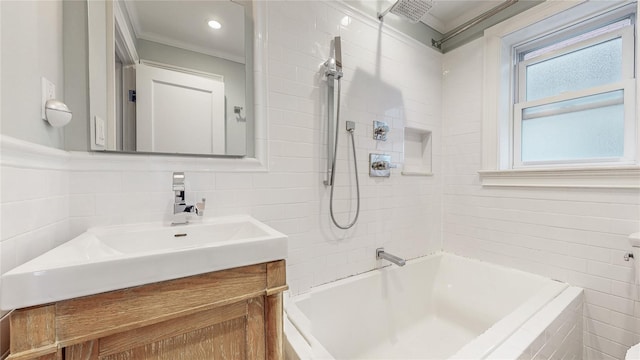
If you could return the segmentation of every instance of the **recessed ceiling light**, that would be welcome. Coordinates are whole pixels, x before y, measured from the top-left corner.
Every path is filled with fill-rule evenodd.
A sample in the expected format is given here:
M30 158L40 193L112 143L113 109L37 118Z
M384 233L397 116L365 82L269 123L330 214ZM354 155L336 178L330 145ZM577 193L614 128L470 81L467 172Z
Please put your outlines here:
M214 29L220 29L222 27L221 23L215 20L211 20L207 22L208 26Z

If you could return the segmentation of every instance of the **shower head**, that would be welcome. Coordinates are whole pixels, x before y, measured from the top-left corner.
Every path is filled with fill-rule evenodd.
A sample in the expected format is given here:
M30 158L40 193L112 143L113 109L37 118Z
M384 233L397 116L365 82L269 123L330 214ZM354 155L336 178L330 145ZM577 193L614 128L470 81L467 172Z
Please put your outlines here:
M417 23L433 6L433 0L397 0L393 5L382 13L378 13L378 17L381 22L384 16L389 12L398 15L407 19L413 23Z

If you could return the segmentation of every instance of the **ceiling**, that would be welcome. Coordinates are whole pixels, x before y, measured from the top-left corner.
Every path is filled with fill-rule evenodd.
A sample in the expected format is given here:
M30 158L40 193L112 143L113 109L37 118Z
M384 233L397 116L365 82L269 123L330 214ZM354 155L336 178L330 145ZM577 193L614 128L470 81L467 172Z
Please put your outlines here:
M160 43L180 48L210 55L241 63L245 63L244 9L242 5L229 1L189 1L183 0L167 1L145 0L125 0L124 3L135 34L136 38ZM222 24L222 28L215 30L207 26L208 20L217 20Z
M137 38L153 41L234 61L244 63L245 42L244 31L244 9L242 5L228 0L207 1L197 0L169 0L165 1L149 0L120 0L124 3ZM431 10L420 21L441 34L445 34L455 28L503 3L506 0L434 0ZM396 0L343 0L349 3L374 14L391 6ZM224 26L219 30L211 30L206 24L209 19L218 19ZM406 22L395 15L389 13L387 17L396 17L399 22ZM532 2L536 0L520 0L520 3ZM519 6L513 6L515 11L523 11L515 9Z
M485 12L501 4L505 0L434 0L433 6L427 14L423 17L421 21L441 33L446 33Z

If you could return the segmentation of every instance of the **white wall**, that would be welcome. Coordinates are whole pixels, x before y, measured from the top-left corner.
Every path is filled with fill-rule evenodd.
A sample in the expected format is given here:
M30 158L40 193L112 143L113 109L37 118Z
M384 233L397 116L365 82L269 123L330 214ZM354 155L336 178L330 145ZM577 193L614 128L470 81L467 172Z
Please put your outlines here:
M481 149L483 43L480 39L444 55L443 76L443 227L444 249L455 253L537 273L585 288L585 358L594 359L623 358L628 347L640 341L640 303L633 300L638 298L638 288L633 285L632 263L623 261L623 254L631 250L627 238L629 234L640 231L640 194L639 190L502 188L484 188L480 186L477 171L481 169Z
M51 155L62 162L63 171L2 162L3 193L15 193L3 205L1 254L4 270L21 263L55 245L58 238L29 235L46 227L52 215L68 232L59 232L69 238L82 232L90 226L164 220L171 216L171 171L186 171L188 201L204 196L208 198L206 216L243 213L250 214L289 235L288 281L294 294L312 286L373 269L376 265L374 253L376 247L384 245L389 251L410 259L441 249L440 218L441 177L403 177L395 169L391 178L368 178L368 152L389 152L396 163L402 160L402 128L405 123L427 127L434 133L434 164L440 164L440 122L441 54L384 28L379 32L378 20L353 18L348 26L339 25L347 13L339 4L318 2L269 2L268 22L269 26L268 63L269 173L225 173L213 171L191 171L179 158L165 159L143 156L71 153L68 160L62 154ZM328 57L330 40L337 35L342 35L344 71L342 120L357 121L356 142L362 201L360 218L353 230L341 231L331 225L328 212L328 189L322 183L325 165L325 117L326 85L322 78L321 65ZM347 221L346 211L354 208L353 179L348 179L347 172L352 165L342 121L336 196L337 219ZM393 128L389 140L384 143L374 142L372 134L372 120L387 120ZM7 216L5 212L27 203L30 214L43 222L21 221L18 215ZM39 188L50 182L62 181L66 191L41 193ZM60 198L63 209L44 204L51 197Z
M62 29L62 0L50 1L1 1L1 45L2 61L1 65L2 79L2 100L0 129L2 134L44 145L59 148L63 148L63 130L49 126L41 117L41 77L45 77L56 85L56 97L60 100L64 100Z

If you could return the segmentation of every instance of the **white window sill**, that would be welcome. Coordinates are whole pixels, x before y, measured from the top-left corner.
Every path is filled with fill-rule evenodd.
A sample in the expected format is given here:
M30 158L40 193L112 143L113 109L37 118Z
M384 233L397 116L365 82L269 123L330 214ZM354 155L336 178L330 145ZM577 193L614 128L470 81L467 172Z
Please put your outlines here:
M509 170L480 170L479 173L482 186L489 187L540 187L583 188L640 189L640 166L620 166L616 167L586 168L523 169Z

